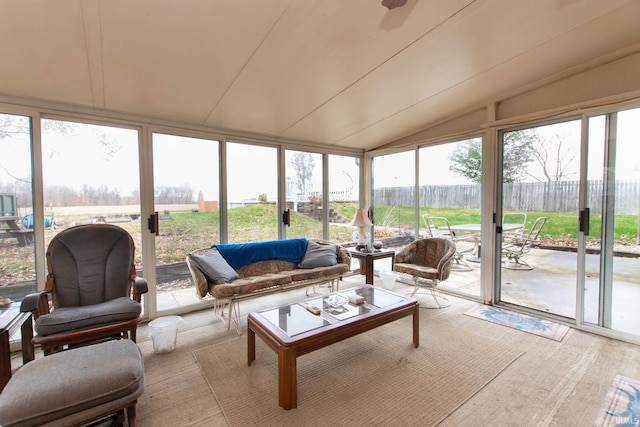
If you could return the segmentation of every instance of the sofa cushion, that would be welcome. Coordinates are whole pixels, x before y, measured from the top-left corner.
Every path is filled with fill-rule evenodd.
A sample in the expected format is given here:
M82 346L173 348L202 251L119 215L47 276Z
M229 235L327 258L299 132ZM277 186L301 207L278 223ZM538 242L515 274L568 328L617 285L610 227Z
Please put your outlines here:
M35 329L39 335L45 336L72 330L77 330L104 325L120 321L124 321L134 319L140 316L141 310L141 304L128 297L121 297L112 300L97 304L74 307L60 307L50 313L39 316L35 323Z
M337 254L338 246L334 244L330 244L322 245L309 239L305 254L302 260L299 264L298 267L303 269L308 268L323 267L336 265L337 261Z
M325 277L329 277L344 274L349 271L349 267L345 264L336 264L336 265L325 267L318 267L307 269L297 269L289 271L281 272L281 274L289 275L294 282L307 280L318 279ZM331 281L331 278L327 279Z
M297 268L297 264L289 261L277 260L269 260L265 261L260 261L249 264L242 267L236 271L241 278L264 275L270 273L279 273Z
M246 295L256 291L271 288L281 287L290 283L291 283L291 277L287 275L269 273L259 276L254 276L238 279L229 284L222 284L214 286L211 286L209 291L211 295L217 298L227 298L236 295Z
M395 262L394 265L394 271L407 274L414 276L420 277L426 279L439 279L439 271L435 268L416 264L406 263L399 263Z
M217 284L230 283L240 277L237 273L227 262L218 251L215 247L210 250L203 255L189 254L190 260L194 263L197 268L201 270L209 284Z

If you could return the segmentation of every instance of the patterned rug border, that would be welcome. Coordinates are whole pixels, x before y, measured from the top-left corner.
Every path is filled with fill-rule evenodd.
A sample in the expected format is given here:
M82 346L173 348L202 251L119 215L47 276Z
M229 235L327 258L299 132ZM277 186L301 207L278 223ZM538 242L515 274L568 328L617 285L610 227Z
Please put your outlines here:
M476 318L512 328L557 341L561 341L569 330L568 326L527 315L485 305L478 305L466 311L464 314Z
M640 423L640 381L620 375L616 375L610 387L600 414L594 425L597 427L622 426L638 426Z

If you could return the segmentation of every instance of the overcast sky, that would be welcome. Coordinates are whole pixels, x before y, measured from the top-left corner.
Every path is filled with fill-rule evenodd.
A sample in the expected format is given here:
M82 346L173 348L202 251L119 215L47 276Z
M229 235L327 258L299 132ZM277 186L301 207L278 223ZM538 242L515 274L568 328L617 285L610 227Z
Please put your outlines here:
M74 124L74 134L62 134L45 130L43 134L43 167L44 179L47 184L80 188L84 185L95 186L105 185L111 189L117 188L121 195L128 195L139 188L138 136L135 130L80 124ZM206 200L218 200L218 144L212 141L154 133L154 186L187 186L193 188L195 199L199 191L203 192ZM277 149L268 147L231 143L227 147L229 196L235 199L254 198L265 192L271 201L275 199L277 188ZM622 111L618 115L618 125L616 178L620 180L640 180L640 157L636 153L640 137L640 109ZM470 184L470 180L449 171L449 156L457 144L449 143L421 149L421 183L432 185ZM414 151L409 151L374 158L374 187L413 186L415 181ZM3 158L0 162L0 175L2 182L30 175L29 144L26 136L3 139ZM346 156L330 156L330 186L332 190L342 190L353 186L357 196L358 170L353 158ZM601 179L603 167L604 115L590 119L589 179ZM542 137L565 138L568 147L577 150L580 144L580 120L536 128ZM322 185L322 161L318 154L311 185L312 190L319 190ZM565 167L574 179L578 178L579 156ZM541 172L532 165L531 173L541 177ZM287 175L293 178L294 172L288 163ZM564 159L577 154L564 153Z

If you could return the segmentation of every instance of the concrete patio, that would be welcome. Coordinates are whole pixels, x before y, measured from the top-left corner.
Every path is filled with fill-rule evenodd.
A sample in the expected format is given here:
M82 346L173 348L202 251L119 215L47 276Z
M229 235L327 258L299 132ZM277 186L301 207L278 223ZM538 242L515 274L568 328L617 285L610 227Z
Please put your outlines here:
M523 258L534 268L530 270L514 270L502 268L502 301L561 316L571 319L575 318L577 254L573 252L545 249L533 249ZM618 330L640 335L640 312L637 308L637 303L640 299L640 257L614 257L614 279L612 327ZM472 271L458 271L454 268L449 278L438 287L445 292L449 291L478 298L480 294L480 264L471 262ZM596 323L598 288L597 280L599 268L597 255L587 255L587 277L585 303L587 308L585 320ZM181 306L201 303L192 288L158 293L158 311L174 309ZM384 258L376 261L374 267L376 271L375 283L381 285L382 281L377 275L379 271L391 271L391 258ZM364 283L364 276L357 274L343 279L351 285ZM398 283L398 291L412 291L411 279L405 278L402 284ZM360 267L355 259L352 264L352 271Z

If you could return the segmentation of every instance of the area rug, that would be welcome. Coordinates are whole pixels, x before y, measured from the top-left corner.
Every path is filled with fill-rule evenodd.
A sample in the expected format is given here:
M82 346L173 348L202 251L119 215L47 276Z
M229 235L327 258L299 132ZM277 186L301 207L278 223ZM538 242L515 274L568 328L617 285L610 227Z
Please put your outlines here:
M430 319L421 319L420 346L415 349L412 344L411 318L405 318L297 358L298 407L287 411L278 406L278 366L276 353L256 337L256 360L247 367L246 337L242 337L194 351L194 355L230 425L235 426L261 425L332 426L387 426L391 425L430 426L438 424L480 390L521 355L521 351Z
M466 315L506 326L557 341L561 341L569 330L568 326L526 315L506 310L484 305L479 305L463 313Z
M608 392L600 415L594 425L599 427L602 426L636 426L640 425L640 381L628 378L617 374Z

